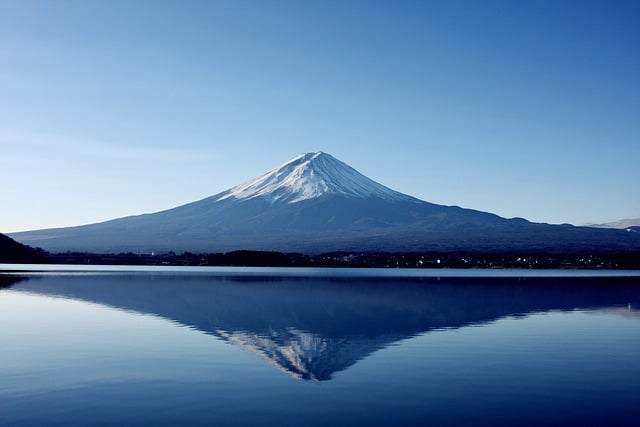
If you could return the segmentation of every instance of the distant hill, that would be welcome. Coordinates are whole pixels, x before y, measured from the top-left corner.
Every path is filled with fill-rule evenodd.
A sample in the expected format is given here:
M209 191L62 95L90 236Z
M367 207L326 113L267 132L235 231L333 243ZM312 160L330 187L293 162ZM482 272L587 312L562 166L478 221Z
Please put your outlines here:
M100 223L74 227L13 233L12 237L23 243L44 248L51 252L72 251L106 253L132 252L139 253L194 252L199 253L244 250L315 253L338 251L381 251L398 252L421 251L465 251L484 252L507 251L640 251L640 234L613 229L533 223L521 218L506 219L494 214L459 207L434 204L400 193L374 181L327 153L318 152L303 154L256 178L208 198L161 212L117 219Z
M589 224L590 227L605 228L626 229L634 227L640 227L640 217L635 219L624 219L616 221L606 223L596 224Z
M30 247L17 242L6 235L0 234L0 263L36 263L45 262L46 258L46 254L43 250Z

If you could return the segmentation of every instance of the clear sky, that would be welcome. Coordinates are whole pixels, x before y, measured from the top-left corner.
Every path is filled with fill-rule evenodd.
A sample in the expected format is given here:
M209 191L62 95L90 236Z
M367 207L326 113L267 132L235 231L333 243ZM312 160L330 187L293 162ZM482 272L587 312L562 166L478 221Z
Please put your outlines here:
M580 224L640 216L640 1L310 1L58 1L0 0L0 232L75 225L165 209L212 195L269 170L302 152L326 151L387 186L434 203L463 206L537 221Z

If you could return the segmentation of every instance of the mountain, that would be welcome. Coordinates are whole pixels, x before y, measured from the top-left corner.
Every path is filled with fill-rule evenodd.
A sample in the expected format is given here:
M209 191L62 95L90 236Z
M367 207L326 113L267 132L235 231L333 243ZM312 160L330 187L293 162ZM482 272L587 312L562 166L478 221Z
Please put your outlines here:
M17 242L6 235L0 234L0 263L39 263L45 261L45 253L41 250L35 249Z
M640 302L640 289L635 278L534 278L441 278L275 277L265 278L230 272L220 275L184 274L156 274L90 274L48 275L28 278L0 276L0 288L3 279L12 281L5 284L10 290L91 302L134 312L151 314L203 332L253 353L294 377L307 380L330 380L336 373L347 369L380 350L420 334L481 324L508 317L522 316L531 313L601 309L620 310L621 314L637 316Z
M12 233L12 237L24 243L40 246L50 251L126 252L165 252L169 251L216 252L240 249L311 252L342 251L435 251L457 250L480 251L524 250L640 250L640 235L623 231L561 225L535 224L520 218L506 219L493 214L454 206L437 205L400 193L371 180L329 154L318 152L303 154L257 178L205 199L157 213L127 217L85 226Z
M594 227L604 228L627 229L640 228L640 217L635 219L624 219L616 221L606 223L596 224L589 224L589 226Z

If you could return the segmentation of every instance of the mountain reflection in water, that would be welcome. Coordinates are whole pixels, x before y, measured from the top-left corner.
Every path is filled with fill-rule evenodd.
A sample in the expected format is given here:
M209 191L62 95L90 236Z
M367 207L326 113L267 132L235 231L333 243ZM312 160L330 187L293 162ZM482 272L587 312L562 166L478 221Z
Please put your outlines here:
M0 276L0 286L19 291L86 301L123 309L160 316L212 335L257 354L297 378L329 381L334 373L344 370L371 354L394 343L426 332L489 322L502 318L556 310L595 309L614 308L632 313L640 304L640 289L635 278L620 279L592 278L530 278L524 279L502 278L466 279L408 278L323 278L227 277L194 275L105 274L101 275L60 275L25 277Z

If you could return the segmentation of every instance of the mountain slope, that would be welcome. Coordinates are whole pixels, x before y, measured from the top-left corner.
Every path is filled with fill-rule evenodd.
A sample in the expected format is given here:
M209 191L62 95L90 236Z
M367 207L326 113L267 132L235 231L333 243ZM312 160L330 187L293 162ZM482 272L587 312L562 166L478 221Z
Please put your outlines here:
M413 251L418 250L488 250L545 249L574 250L578 248L603 248L621 250L640 248L640 237L620 230L609 230L563 225L534 224L522 219L505 219L493 214L452 206L432 204L395 191L373 181L325 152L302 154L262 176L205 199L157 213L123 218L84 226L16 233L11 236L25 243L38 245L50 251L133 252L162 252L171 251L214 252L241 249L316 252L339 250Z

